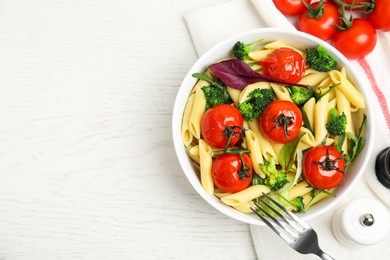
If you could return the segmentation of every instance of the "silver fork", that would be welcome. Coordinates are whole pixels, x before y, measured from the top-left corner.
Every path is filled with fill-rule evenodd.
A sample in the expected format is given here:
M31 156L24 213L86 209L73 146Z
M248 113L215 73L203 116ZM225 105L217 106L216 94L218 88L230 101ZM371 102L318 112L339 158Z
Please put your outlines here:
M321 250L318 243L317 233L313 230L311 226L299 218L279 203L264 193L265 196L284 212L287 214L285 215L281 214L280 211L275 208L261 198L258 198L261 202L275 213L278 217L273 216L257 203L254 203L258 209L264 213L268 218L265 217L253 208L250 209L260 218L275 232L291 247L301 254L314 254L325 260L335 260L333 258Z

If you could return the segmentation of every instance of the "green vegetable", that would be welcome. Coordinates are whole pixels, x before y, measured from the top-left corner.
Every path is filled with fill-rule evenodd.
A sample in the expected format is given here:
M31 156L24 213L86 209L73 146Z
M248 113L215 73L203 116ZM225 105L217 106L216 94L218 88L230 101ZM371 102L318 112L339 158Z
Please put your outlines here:
M248 57L249 52L253 50L256 45L260 43L264 39L262 39L250 44L245 44L245 43L241 41L237 41L233 47L233 55L238 59L242 60L246 60Z
M251 185L264 185L264 179L262 179L259 175L255 174L253 174L252 181L251 180Z
M332 108L330 111L330 119L326 125L326 128L331 135L337 135L339 136L345 134L347 122L346 114L345 116L344 111L340 116L336 108Z
M263 164L260 164L261 170L265 173L266 177L263 183L268 186L272 191L275 191L283 188L289 181L286 173L288 173L294 164L295 159L297 156L298 145L301 139L305 134L304 132L300 132L299 136L292 141L284 145L280 153L280 162L281 170L277 169L275 159L271 157L268 161ZM301 173L301 167L299 164L296 177L293 181L295 184ZM287 190L282 190L284 194L285 192L294 185L289 185ZM299 152L298 155L302 155Z
M207 110L212 107L221 104L231 104L232 102L230 97L227 92L227 86L219 87L213 85L209 85L211 86L204 86L202 89L205 95L206 99L206 110Z
M329 86L329 87L323 94L320 86L317 90L318 91L314 91L314 96L317 103L323 96L324 96L328 94L335 88L341 84L339 83L337 83L337 84Z
M306 211L305 206L303 200L303 196L299 196L292 200L289 200L283 195L279 193L272 192L267 194L270 197L279 203L287 209L287 210L300 212L301 211ZM264 210L272 216L277 216L277 214L267 207L264 207ZM273 202L266 197L264 196L261 198L267 203L273 206ZM258 213L266 215L265 214L261 212ZM260 203L258 199L257 203Z
M313 189L310 193L311 199L305 206L304 210L307 211L312 204L313 204L315 200L321 193L325 193L329 196L335 197L336 195L328 191L321 189L320 189L313 187Z
M194 73L192 76L199 79L204 80L209 83L211 85L202 87L202 90L206 98L206 110L207 110L214 106L221 104L231 104L232 102L231 98L227 92L227 87L217 81L212 80L206 73Z
M293 200L291 201L287 201L294 207L294 211L301 212L299 211L304 211L305 206L303 200L303 196L299 196L297 197Z
M280 171L276 168L276 164L275 159L271 157L268 161L263 164L260 164L261 170L265 173L266 177L264 183L267 186L273 191L280 189L288 182L287 178L286 173L285 171Z
M351 141L351 145L347 155L345 159L346 159L347 164L348 164L354 160L362 150L365 144L364 131L366 123L366 119L367 119L366 115L364 115L363 120L359 129L357 138L356 136L355 136L350 132L347 133Z
M247 100L239 104L238 107L239 110L243 116L245 120L249 121L253 121L255 118L259 117L268 105L269 103L275 99L275 95L273 91L269 89L255 89L255 90L249 93L248 98Z
M292 101L297 105L300 106L304 105L314 94L314 87L312 86L308 86L310 87L306 88L295 86L289 86L288 89L289 90Z
M306 61L309 66L318 71L325 72L330 71L336 68L337 66L337 61L331 56L329 54L326 48L321 45L318 45L317 48L312 48L306 49Z
M280 163L282 167L282 171L283 170L287 173L289 172L291 168L294 164L295 159L297 155L298 146L302 137L307 133L303 132L300 132L298 136L293 140L289 142L284 145L280 152Z

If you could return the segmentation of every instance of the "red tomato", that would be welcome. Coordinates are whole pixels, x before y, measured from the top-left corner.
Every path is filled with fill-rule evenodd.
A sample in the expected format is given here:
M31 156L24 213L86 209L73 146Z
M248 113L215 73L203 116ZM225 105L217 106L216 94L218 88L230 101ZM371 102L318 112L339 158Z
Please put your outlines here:
M314 187L321 189L329 189L337 186L341 181L344 175L345 163L344 159L341 154L337 149L332 146L320 146L312 148L304 155L303 160L303 164L302 173L307 182Z
M341 23L339 16L338 8L333 4L328 2L324 2L323 5L324 10L322 15L315 15L311 16L312 11L308 9L303 12L299 18L298 23L298 30L308 33L317 37L323 40L328 40L335 34L337 30L334 25L340 25ZM317 2L310 5L313 9L317 8L320 2Z
M202 118L201 125L201 133L204 140L210 145L216 148L224 148L227 144L227 135L230 130L232 137L230 143L230 147L234 146L240 139L243 126L243 118L241 114L238 109L230 105L226 104L222 104L213 107L206 111Z
M284 100L277 100L271 102L263 112L260 118L260 126L263 133L269 140L280 143L286 143L294 139L298 136L302 122L302 115L300 110L297 105L290 101Z
M349 59L358 59L364 57L368 54L373 50L375 46L377 41L377 37L376 32L374 28L370 23L365 20L358 18L352 19L352 26L345 30L341 30L337 32L333 38L333 46L337 49Z
M264 74L277 79L282 80L293 83L297 83L304 75L305 69L305 61L300 53L294 50L289 48L280 48L276 49L264 59L261 62L262 69Z
M376 29L384 31L390 31L390 0L376 0L374 9L371 13L367 14L367 19Z
M213 180L216 186L223 191L228 192L234 193L242 190L248 187L252 179L252 166L250 158L247 154L242 154L243 161L247 170L242 169L242 162L239 155L233 154L224 154L216 157L213 163L212 174Z
M279 11L285 15L290 15L292 16L297 15L303 12L306 8L304 4L303 5L302 0L273 0L273 2L276 7ZM310 4L311 0L303 0L308 4Z

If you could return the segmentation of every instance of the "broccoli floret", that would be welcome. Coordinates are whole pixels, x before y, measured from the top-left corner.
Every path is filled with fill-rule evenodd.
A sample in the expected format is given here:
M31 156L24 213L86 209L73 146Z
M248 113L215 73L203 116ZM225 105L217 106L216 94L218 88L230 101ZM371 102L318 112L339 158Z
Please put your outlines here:
M232 102L231 98L227 92L227 87L218 81L212 79L206 74L208 73L194 73L192 76L201 80L203 80L209 83L210 83L210 85L202 87L203 92L206 98L206 105L205 109L207 110L212 107L221 104L231 104Z
M330 71L336 68L337 67L337 63L335 59L331 56L329 55L327 49L321 45L318 45L317 48L312 48L306 49L306 61L309 66L318 71L325 72Z
M272 191L275 191L283 187L288 181L286 173L283 171L279 171L276 167L275 159L271 157L266 163L260 165L261 168L263 172L264 172L266 176L265 181L265 185L269 187Z
M290 95L292 100L296 105L301 106L305 104L314 94L314 87L312 86L310 86L307 88L295 86L290 86L289 89Z
M227 88L226 86L222 86L208 85L210 86L206 86L202 87L203 93L205 94L206 100L206 110L207 110L214 106L221 104L229 104L233 102L227 92Z
M249 52L252 51L255 46L263 40L264 39L262 39L250 44L245 44L245 43L241 41L237 41L233 47L233 56L241 60L246 60L248 57Z
M331 135L342 135L345 133L346 129L347 119L345 113L344 115L344 111L340 116L336 108L332 108L330 111L330 120L327 122L326 127L326 128Z
M269 103L275 99L275 95L273 91L270 89L255 89L255 90L249 93L248 95L248 99L238 105L239 110L243 116L245 120L249 121L253 121L255 118L259 117L268 105Z
M294 200L288 202L294 207L294 211L301 212L299 211L304 211L304 207L305 207L303 200L303 196L299 196L294 199Z

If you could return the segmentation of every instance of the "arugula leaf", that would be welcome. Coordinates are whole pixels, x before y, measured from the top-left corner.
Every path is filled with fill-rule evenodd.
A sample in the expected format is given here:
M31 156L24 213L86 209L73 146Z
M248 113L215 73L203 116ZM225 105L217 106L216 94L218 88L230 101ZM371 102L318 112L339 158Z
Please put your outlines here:
M365 114L363 117L362 123L359 129L357 138L356 136L355 136L350 132L347 133L351 141L351 145L346 158L347 164L348 164L354 160L362 150L365 144L365 139L363 135L364 129L365 129L366 121L367 118Z
M280 163L282 167L282 171L283 170L287 173L289 172L294 163L296 157L297 151L298 146L302 137L307 133L303 132L300 132L297 138L296 138L292 141L284 145L280 152Z
M331 86L330 86L328 90L323 93L322 93L321 88L319 94L318 92L314 92L314 96L316 100L317 103L321 98L329 93L335 88L341 84L339 83L336 84Z
M218 82L212 79L205 73L194 73L191 75L195 78L199 78L197 79L203 80L211 84L212 85L222 88L224 88L224 86Z
M264 183L264 179L263 179L259 176L257 174L253 174L252 181L251 180L251 185L263 185Z
M342 147L346 137L346 135L344 132L343 134L339 135L337 143L336 142L335 147L342 155L344 152L344 150L343 152Z

